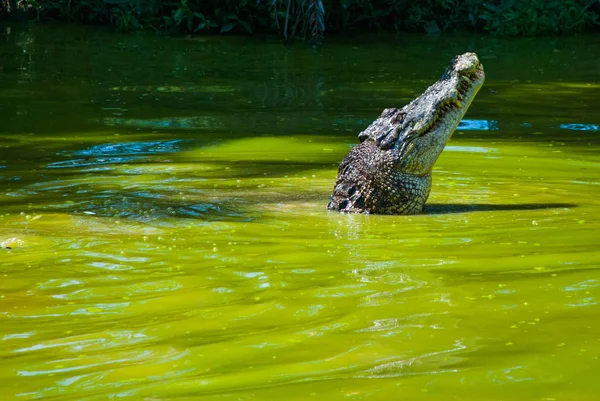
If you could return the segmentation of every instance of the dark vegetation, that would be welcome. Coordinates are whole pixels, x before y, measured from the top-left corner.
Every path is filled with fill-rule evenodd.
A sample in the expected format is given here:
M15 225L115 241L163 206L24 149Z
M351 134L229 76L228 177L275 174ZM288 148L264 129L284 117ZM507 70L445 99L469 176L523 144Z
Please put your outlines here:
M39 21L58 20L69 22L111 24L121 31L147 29L170 33L254 33L279 33L288 41L297 38L307 39L314 44L321 44L325 31L334 33L356 30L385 30L431 32L465 30L489 32L498 35L521 36L568 33L599 28L600 0L353 0L0 0L0 19L31 19Z

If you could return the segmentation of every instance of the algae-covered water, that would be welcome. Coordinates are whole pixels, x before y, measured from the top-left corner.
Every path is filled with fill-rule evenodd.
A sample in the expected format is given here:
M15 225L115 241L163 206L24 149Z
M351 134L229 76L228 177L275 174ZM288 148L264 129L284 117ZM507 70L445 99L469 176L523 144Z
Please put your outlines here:
M0 26L0 385L3 400L445 400L599 400L597 377L600 369L600 43L596 36L504 40L482 36L371 36L331 39L317 52L300 43L286 50L276 39L226 37L168 38L145 34L121 35L95 28L42 26ZM484 65L488 80L435 167L432 194L425 214L414 216L342 215L325 211L340 160L356 141L356 135L385 108L405 104L439 77L452 55L476 50Z

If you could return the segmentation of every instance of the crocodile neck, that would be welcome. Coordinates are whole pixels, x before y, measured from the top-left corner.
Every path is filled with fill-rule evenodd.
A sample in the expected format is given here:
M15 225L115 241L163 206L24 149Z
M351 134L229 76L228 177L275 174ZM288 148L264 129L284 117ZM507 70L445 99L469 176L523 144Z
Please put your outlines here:
M337 182L334 191L335 195L327 207L331 210L343 210L356 213L396 214L412 214L422 212L429 195L432 181L431 172L421 176L401 172L393 167L398 163L397 156L392 150L382 151L373 141L366 141L355 147L340 164L339 177L344 177Z

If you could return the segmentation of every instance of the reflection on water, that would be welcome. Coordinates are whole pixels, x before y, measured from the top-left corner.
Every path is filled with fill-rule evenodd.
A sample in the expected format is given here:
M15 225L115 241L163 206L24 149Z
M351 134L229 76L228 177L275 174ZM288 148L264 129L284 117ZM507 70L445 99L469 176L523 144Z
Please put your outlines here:
M171 118L167 120L148 120L130 119L106 118L103 120L104 124L111 126L127 126L143 128L164 129L180 129L221 128L226 126L227 122L218 122L215 118L208 119L204 117L183 117L179 118ZM475 120L470 120L466 119L461 121L458 127L459 130L480 130L484 131L491 130L498 130L497 121ZM265 120L270 117L273 121L273 124L277 124L277 116L265 116ZM365 124L365 119L358 119L357 124ZM561 128L572 129L582 129L580 128L572 128L570 124L569 126L561 126Z
M249 400L390 400L401 394L407 399L472 400L595 399L595 372L600 368L598 332L600 285L598 238L599 181L597 50L580 37L520 41L465 37L357 38L349 45L332 41L317 54L302 47L285 49L277 43L218 37L201 41L140 35L125 36L81 27L62 28L43 25L14 30L0 39L2 87L0 91L0 183L0 381L6 399L102 400L106 399ZM434 186L425 214L414 216L342 215L325 211L340 159L357 140L355 135L386 107L405 104L438 77L451 55L473 48L481 55L489 79L434 169ZM389 52L401 44L403 52Z
M103 119L103 123L108 126L121 126L142 128L149 129L202 129L200 128L211 129L220 128L224 126L224 124L213 118L207 117L182 117L146 120L147 119L127 119L121 118L107 117Z
M464 119L459 123L458 130L481 130L485 131L492 130L498 130L497 121L477 120L472 120Z
M234 121L229 121L225 116L222 122L214 118L200 117L179 117L164 119L152 119L148 120L115 118L111 117L103 118L103 123L108 126L121 126L151 129L222 129L226 127L237 128L234 124L239 123ZM465 131L499 131L498 121L492 120L478 120L464 119L460 123L456 130ZM600 126L592 124L559 124L560 129L576 131L600 131ZM281 119L276 116L264 116L261 121L261 125L266 126L277 126ZM536 125L536 129L551 129L555 127L550 123L543 126ZM358 119L353 123L358 124L368 124L367 119ZM529 128L534 125L525 122L520 124L521 127Z
M73 152L74 155L79 156L93 157L111 155L111 156L120 155L145 155L158 153L173 152L177 151L182 140L172 140L168 141L156 141L134 142L124 142L101 144Z
M148 160L139 156L177 152L183 140L164 140L166 141L121 142L101 144L72 152L65 151L58 153L66 156L71 155L85 158L72 159L49 163L47 168L62 168L85 167L112 164L122 164Z
M600 131L600 127L599 125L587 124L561 124L559 128L563 129L578 131Z

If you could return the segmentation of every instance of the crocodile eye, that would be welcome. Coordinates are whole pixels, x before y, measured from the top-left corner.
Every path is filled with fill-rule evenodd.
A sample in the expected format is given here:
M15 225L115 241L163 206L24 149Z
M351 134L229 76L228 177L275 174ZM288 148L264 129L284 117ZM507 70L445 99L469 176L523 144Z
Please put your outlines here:
M392 127L382 134L377 137L377 144L382 150L386 150L390 149L398 138L399 130L394 127Z
M396 108L387 108L389 109L384 109L380 117L390 117L399 110Z

